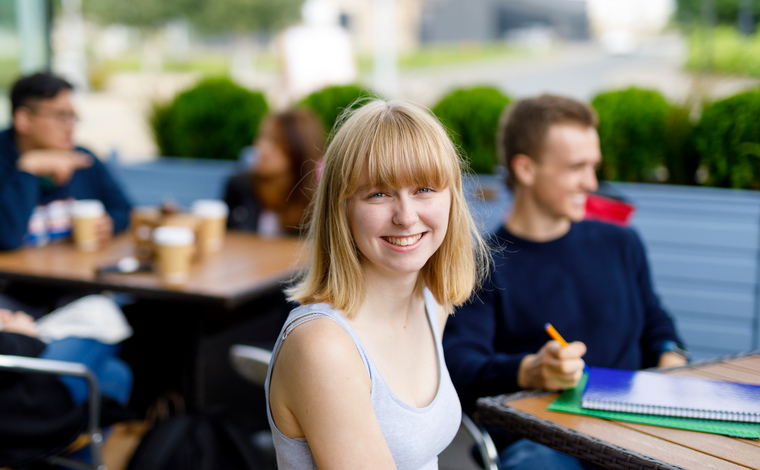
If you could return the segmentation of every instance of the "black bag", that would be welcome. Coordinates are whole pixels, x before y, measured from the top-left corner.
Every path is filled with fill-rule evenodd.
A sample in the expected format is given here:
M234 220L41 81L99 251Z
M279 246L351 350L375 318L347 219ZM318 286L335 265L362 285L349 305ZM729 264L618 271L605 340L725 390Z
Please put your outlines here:
M159 422L144 436L129 463L128 470L251 470L263 468L262 462L248 435L225 415L221 413L188 413L173 415Z

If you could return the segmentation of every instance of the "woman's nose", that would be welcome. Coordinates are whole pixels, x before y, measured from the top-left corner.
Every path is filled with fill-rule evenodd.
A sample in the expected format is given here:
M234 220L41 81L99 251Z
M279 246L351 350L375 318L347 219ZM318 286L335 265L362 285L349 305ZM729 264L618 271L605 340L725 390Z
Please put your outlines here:
M394 224L405 227L413 225L417 221L418 217L416 210L412 202L402 197L396 202L393 220Z

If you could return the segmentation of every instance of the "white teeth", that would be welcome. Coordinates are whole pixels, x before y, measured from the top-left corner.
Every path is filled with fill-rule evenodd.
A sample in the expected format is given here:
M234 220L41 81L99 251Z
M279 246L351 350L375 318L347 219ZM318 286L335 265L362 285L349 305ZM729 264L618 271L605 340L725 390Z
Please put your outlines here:
M422 236L422 234L418 234L413 236L407 237L383 237L385 240L394 245L401 246L407 246L416 243Z

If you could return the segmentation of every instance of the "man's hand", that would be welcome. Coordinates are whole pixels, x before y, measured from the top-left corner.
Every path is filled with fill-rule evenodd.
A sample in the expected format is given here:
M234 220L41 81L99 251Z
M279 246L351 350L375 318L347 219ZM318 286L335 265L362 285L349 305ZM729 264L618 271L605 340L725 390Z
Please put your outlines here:
M666 368L679 367L687 364L687 359L680 355L673 352L664 352L660 357L658 363L658 368Z
M61 186L66 184L71 178L76 170L88 167L92 164L91 157L86 154L74 151L50 150L34 150L23 153L17 162L17 168L22 171L41 177L47 177L53 180L55 184Z
M98 240L101 244L109 240L113 236L114 230L114 226L112 218L105 212L96 222L95 228Z
M1 330L5 332L16 333L33 337L37 337L37 328L33 318L29 315L21 311L13 312L7 309L0 309L0 321L2 325Z
M528 355L522 360L518 373L518 385L524 389L564 390L575 387L582 376L585 363L582 358L587 349L584 343L578 341L570 343L564 349L556 340L550 340L537 353Z

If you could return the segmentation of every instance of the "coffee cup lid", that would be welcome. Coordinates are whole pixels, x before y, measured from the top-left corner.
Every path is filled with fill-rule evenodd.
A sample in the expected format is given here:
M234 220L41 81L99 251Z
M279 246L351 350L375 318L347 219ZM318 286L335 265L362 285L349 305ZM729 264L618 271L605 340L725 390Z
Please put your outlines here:
M71 203L70 210L71 217L97 217L103 214L105 210L102 201L95 199L84 199L82 200L76 200Z
M228 214L229 210L227 205L224 201L216 199L201 199L196 201L192 204L191 209L192 213L201 217L208 218L226 218Z
M161 226L154 229L152 233L152 236L154 243L162 245L182 246L192 244L195 238L192 230L186 227L172 226Z

